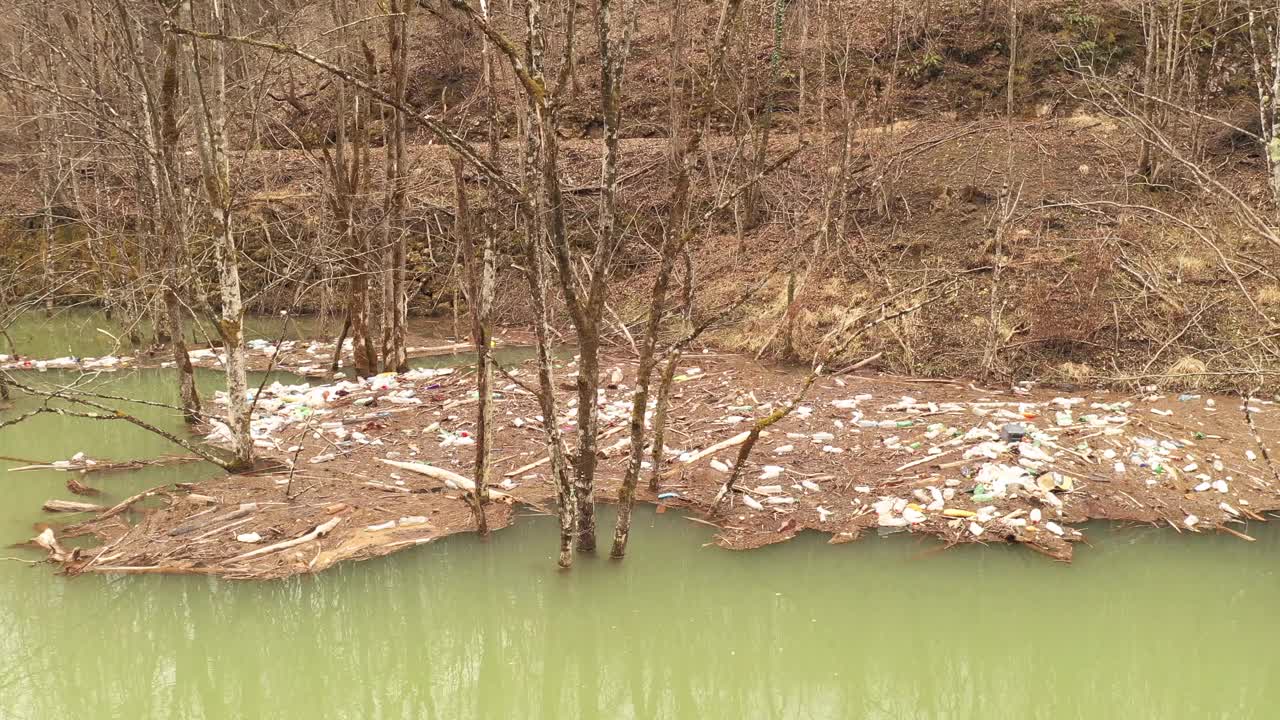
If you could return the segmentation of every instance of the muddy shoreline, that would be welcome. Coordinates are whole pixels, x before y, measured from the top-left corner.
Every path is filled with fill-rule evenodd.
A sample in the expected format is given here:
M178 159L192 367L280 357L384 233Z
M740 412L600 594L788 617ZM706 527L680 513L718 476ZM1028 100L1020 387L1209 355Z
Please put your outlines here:
M711 508L736 447L698 458L698 451L736 437L758 416L792 396L803 376L792 369L763 365L735 356L706 353L689 357L673 392L668 459L658 493L641 486L637 500L680 509L717 527L716 544L728 549L749 549L787 540L806 530L825 533L833 544L855 541L869 531L927 533L947 544L1017 542L1062 562L1084 536L1075 526L1094 519L1166 525L1179 532L1227 531L1247 539L1247 525L1280 508L1280 480L1266 450L1280 437L1280 408L1264 401L1204 396L1099 392L1069 394L1031 387L991 389L963 381L918 380L876 374L823 377L801 407L762 438L730 502ZM275 469L161 488L124 511L54 529L59 540L90 535L101 543L62 563L68 573L187 573L260 580L321 571L339 562L381 556L475 528L464 493L412 469L420 463L470 477L474 447L467 442L475 405L469 371L422 370L327 386L269 386L254 417L260 453ZM514 504L551 512L555 504L535 398L504 379L495 413L494 488L501 496L486 510L490 528L499 529L514 521ZM603 391L597 500L614 501L622 473L634 362L614 358L602 365L606 377L620 368L622 383ZM559 369L561 426L572 436L572 362ZM533 385L533 367L515 367L516 378ZM1026 436L1006 437L1010 427ZM602 543L612 528L600 527Z

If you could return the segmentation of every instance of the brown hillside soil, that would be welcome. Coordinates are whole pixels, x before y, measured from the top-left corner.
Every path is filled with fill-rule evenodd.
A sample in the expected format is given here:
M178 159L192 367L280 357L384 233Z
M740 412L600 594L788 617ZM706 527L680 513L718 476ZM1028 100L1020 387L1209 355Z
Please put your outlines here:
M657 494L641 489L640 500L681 509L718 527L717 544L744 550L790 539L806 529L828 535L832 543L854 541L870 528L932 535L946 542L1018 542L1062 561L1085 536L1071 526L1098 518L1160 524L1185 532L1223 528L1280 508L1280 482L1266 456L1280 436L1280 408L1254 400L1251 429L1239 398L1102 393L1062 394L1045 389L992 389L961 381L921 381L885 375L823 377L802 405L760 441L731 499L717 509L711 506L737 448L686 463L692 453L744 432L750 421L792 395L803 377L791 370L708 353L689 357L673 397L669 471ZM302 410L301 389L279 389L263 398L256 424L277 423L258 443L279 469L156 490L163 502L56 529L59 538L90 534L102 542L66 564L68 573L200 573L236 578L274 578L321 571L341 561L372 558L475 528L464 493L384 461L424 463L470 477L473 447L455 441L473 427L472 378L461 372L411 380L403 376L381 391L359 386L312 410ZM534 399L512 383L498 402L494 489L508 496L488 505L489 525L500 529L516 519L515 503L553 513L555 493L541 459L546 456ZM607 502L616 496L623 460L633 364L619 361L624 384L603 392L599 497ZM993 465L1020 465L1040 474L994 498L974 497ZM1034 443L1000 443L997 432L1008 422L1021 422ZM572 363L560 374L562 409L570 417ZM860 428L854 418L891 426ZM524 367L516 376L530 383L533 368ZM278 551L272 544L302 540ZM402 404L410 394L422 404Z

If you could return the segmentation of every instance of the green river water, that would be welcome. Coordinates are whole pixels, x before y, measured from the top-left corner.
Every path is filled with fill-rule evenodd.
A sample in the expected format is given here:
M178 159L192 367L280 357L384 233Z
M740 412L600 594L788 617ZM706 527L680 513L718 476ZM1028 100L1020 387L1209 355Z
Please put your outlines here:
M968 547L937 553L935 543L902 535L831 547L815 535L745 554L708 547L711 530L671 513L640 512L626 562L584 557L570 574L554 570L554 519L526 516L488 541L457 537L365 563L343 565L321 575L267 583L242 583L190 577L60 577L47 566L0 561L0 720L71 718L861 718L1271 718L1280 704L1275 616L1280 607L1280 531L1255 525L1253 545L1229 537L1179 535L1167 530L1093 527L1073 566L1057 565L1021 548ZM127 425L46 416L0 431L0 455L52 461L84 451L94 457L125 459L175 452L165 442ZM2 472L14 464L0 461L0 544L31 538L46 498L69 498L63 472ZM76 315L22 326L13 334L25 353L50 356L108 339ZM185 465L87 478L114 500L155 484L216 476L208 465ZM172 377L165 371L135 371L103 376L111 393L173 401ZM139 413L169 428L182 425L169 412L149 407ZM33 551L0 548L0 555L35 559ZM206 393L219 386L218 374L203 372Z

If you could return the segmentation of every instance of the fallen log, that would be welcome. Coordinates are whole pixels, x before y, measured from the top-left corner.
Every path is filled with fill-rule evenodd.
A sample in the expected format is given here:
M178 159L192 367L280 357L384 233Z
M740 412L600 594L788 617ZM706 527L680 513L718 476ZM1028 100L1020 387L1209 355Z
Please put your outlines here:
M750 431L745 431L728 439L712 445L705 449L695 453L687 459L681 462L677 466L667 470L662 475L663 479L678 475L682 468L695 463L725 449L739 445L745 442L751 434Z
M1218 526L1217 529L1222 532L1232 535L1242 540L1249 542L1256 542L1256 538L1228 527L1224 526Z
M258 503L242 503L237 509L212 518L205 518L195 522L187 522L169 531L169 536L178 536L190 533L213 524L243 518L257 511ZM189 521L197 517L201 517L212 510L212 509L197 514L188 519Z
M45 502L42 508L45 512L79 513L86 512L98 512L102 511L106 508L100 505L75 501L59 500L53 499Z
M549 462L551 458L548 456L511 471L504 473L504 477L513 477L525 473Z
M475 490L475 484L472 480L454 472L424 463L398 461L387 459L380 459L385 464L439 480L454 489Z
M284 541L262 548L248 552L231 559L231 562L236 562L301 545L322 537L326 535L341 522L342 516L337 516L317 526L309 532L295 539Z
M384 463L394 467L426 476L443 482L452 489L474 492L477 488L474 481L451 471L424 463L405 462L386 459L380 459ZM511 496L500 491L489 489L488 494L494 498L506 498Z
M132 496L128 498L102 513L97 519L102 520L108 519L123 512L135 503L153 495L168 486L167 484L155 487Z

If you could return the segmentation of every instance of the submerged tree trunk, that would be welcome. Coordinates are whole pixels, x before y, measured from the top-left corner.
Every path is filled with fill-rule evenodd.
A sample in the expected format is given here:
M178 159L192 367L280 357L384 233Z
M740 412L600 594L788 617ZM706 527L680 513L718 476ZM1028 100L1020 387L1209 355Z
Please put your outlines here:
M186 342L185 308L179 294L183 286L182 271L185 263L188 225L182 201L180 185L178 108L180 63L178 37L171 34L164 35L158 83L152 76L142 54L123 0L117 0L116 7L120 20L120 29L140 91L140 110L145 146L142 153L152 191L151 228L158 230L156 239L163 265L163 288L160 300L165 322L157 324L156 335L166 334L177 371L178 388L184 419L191 424L201 417L201 406Z
M489 533L484 507L488 500L487 484L489 477L492 436L492 391L493 364L490 345L490 310L492 303L494 276L493 258L487 233L485 241L477 245L464 186L462 159L454 157L452 161L455 187L455 228L466 272L465 286L472 329L472 337L477 351L477 423L475 435L475 490L470 497L478 532L483 536Z
M189 85L197 131L204 187L213 220L213 236L222 309L216 323L227 356L224 363L228 398L227 423L229 439L236 467L249 467L252 463L252 444L248 403L247 362L243 329L243 312L237 250L232 225L230 175L225 133L226 113L226 73L224 48L221 43L211 43L204 58L194 39L187 39ZM219 32L226 32L229 26L221 4L215 1L210 7L210 20ZM195 26L190 0L182 0L182 15L188 26Z
M337 338L336 341L330 369L331 374L335 374L339 371L342 352L351 327L351 319L349 313L344 319L343 325Z
M549 183L547 170L555 168L556 137L553 130L548 136L546 129L554 120L544 99L529 91L531 87L546 86L542 68L545 47L542 35L541 5L539 0L527 0L526 5L527 39L523 61L508 47L503 48L512 62L513 70L520 61L527 65L526 78L520 78L526 89L526 109L522 116L521 129L524 134L525 151L520 168L526 200L531 206L524 216L525 240L524 244L525 272L534 313L539 392L538 396L551 473L557 492L558 517L560 528L558 565L566 569L572 567L577 518L577 490L569 469L558 419L549 309L547 305L547 277L543 248L553 229L563 235L563 217L558 215L560 198L558 181L552 176Z
M162 165L161 192L166 200L160 204L160 210L166 217L166 236L161 239L165 245L166 285L164 297L171 347L178 375L179 393L186 422L196 422L200 417L201 405L191 362L185 340L186 328L185 317L186 309L180 299L179 292L182 287L181 272L185 262L188 224L179 199L179 190L174 184L179 177L178 146L180 140L177 113L179 82L178 37L166 34L164 49L165 65L161 81L158 107L160 118L160 141Z
M368 144L363 98L351 94L343 82L337 86L334 113L334 139L332 155L324 148L325 165L331 185L329 197L338 236L345 250L343 267L347 275L347 305L353 349L354 371L360 378L378 373L378 348L371 332L370 256L371 252L368 235L357 226L357 204L361 199L365 183L368 158ZM351 10L348 0L338 0L332 8L334 19L339 25L339 58L345 64L349 54L345 44L350 41Z
M670 136L671 149L667 164L674 175L671 204L659 253L659 266L652 290L647 324L639 349L639 361L630 422L630 443L629 456L618 498L618 510L611 556L618 560L625 555L636 488L642 468L650 383L657 360L655 353L671 277L684 235L684 219L688 204L690 169L685 145L687 105L679 78L683 54L679 49L683 42L683 2L677 0L672 19L671 35L678 49L673 55L670 82ZM674 373L674 364L668 369ZM664 387L669 393L669 384Z

